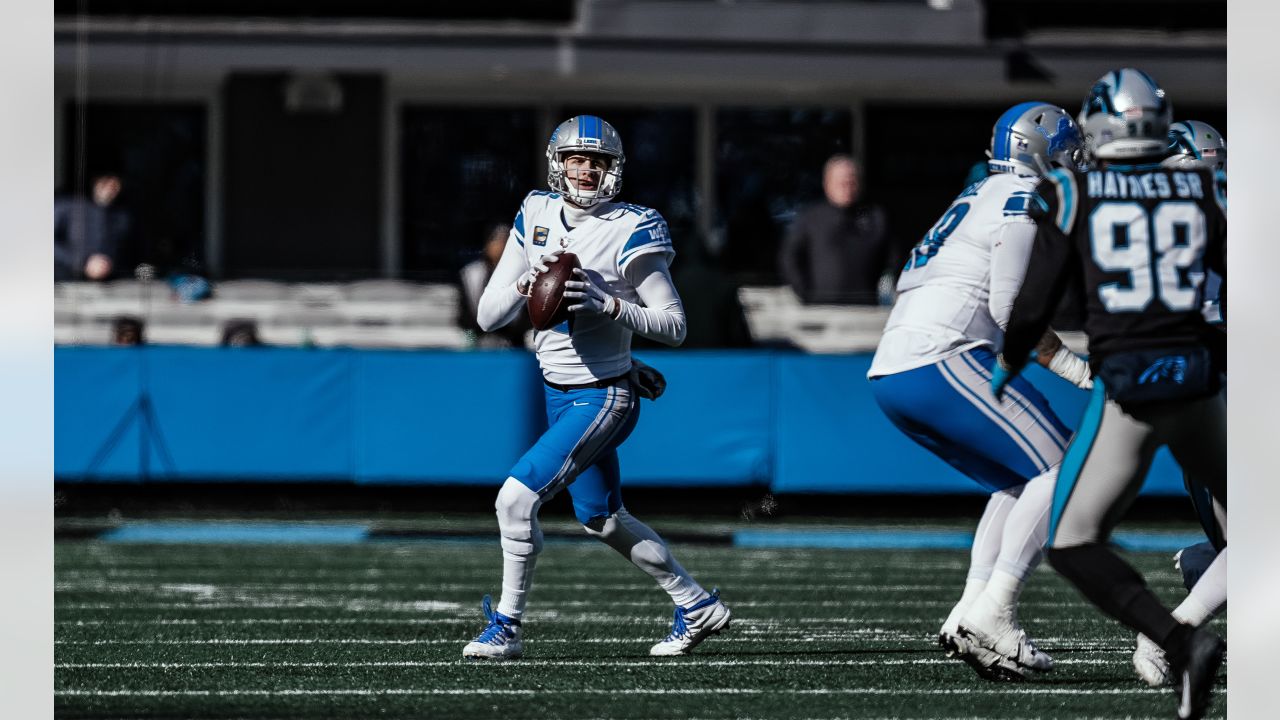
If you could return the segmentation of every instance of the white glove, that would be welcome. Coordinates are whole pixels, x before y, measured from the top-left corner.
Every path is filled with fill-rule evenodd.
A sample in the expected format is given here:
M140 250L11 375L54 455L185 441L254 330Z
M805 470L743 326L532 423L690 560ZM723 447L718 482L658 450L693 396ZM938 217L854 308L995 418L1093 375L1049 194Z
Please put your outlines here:
M565 286L564 298L576 302L568 307L569 312L593 312L608 315L616 319L620 308L618 299L597 286L583 269L579 268L574 270L575 280L566 281Z
M1061 345L1054 354L1047 367L1051 372L1085 390L1091 390L1093 386L1090 369L1088 363L1065 347Z
M527 297L530 295L532 285L540 274L548 271L550 264L559 261L560 255L566 251L562 248L542 256L539 260L535 261L528 271L517 280L516 285L516 289L518 293Z
M659 398L665 391L667 384L664 376L659 371L637 359L633 359L633 365L628 375L631 384L641 397L652 400Z

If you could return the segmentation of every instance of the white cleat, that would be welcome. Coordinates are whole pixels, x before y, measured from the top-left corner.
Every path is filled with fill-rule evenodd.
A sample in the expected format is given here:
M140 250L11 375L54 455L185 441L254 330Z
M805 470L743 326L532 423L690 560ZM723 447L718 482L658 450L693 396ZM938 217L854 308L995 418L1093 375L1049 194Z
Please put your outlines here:
M1158 688L1172 684L1169 664L1162 649L1145 635L1139 634L1137 638L1137 644L1133 659L1133 665L1138 675L1149 687Z
M491 610L491 596L485 595L482 601L482 609L488 624L476 638L465 646L462 653L464 658L494 660L512 660L520 658L523 653L521 622Z
M1050 656L1038 650L1019 625L1012 607L999 607L985 596L980 596L958 624L958 637L967 644L968 656L962 656L983 678L1005 681L1020 681L1026 679L1028 670L1046 672L1053 670L1053 662Z
M727 628L731 619L731 612L719 599L719 589L714 589L709 597L687 608L676 607L671 631L663 641L650 648L650 656L677 656L689 654L693 648L710 636L718 633Z

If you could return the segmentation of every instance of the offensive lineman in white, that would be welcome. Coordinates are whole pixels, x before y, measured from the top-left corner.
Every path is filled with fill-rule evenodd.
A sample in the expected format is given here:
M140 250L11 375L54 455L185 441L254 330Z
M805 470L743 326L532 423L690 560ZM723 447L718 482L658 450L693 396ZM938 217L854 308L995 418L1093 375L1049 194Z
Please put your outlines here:
M522 619L542 538L537 515L541 505L561 489L568 488L576 516L588 534L603 541L655 579L676 605L671 633L649 651L654 656L684 655L707 637L726 628L732 616L715 591L707 593L672 556L662 539L623 507L617 448L632 431L639 416L639 395L655 400L666 387L660 374L630 357L632 333L674 346L683 342L686 326L684 310L667 269L674 255L666 221L653 209L611 201L621 190L624 155L617 130L596 116L582 114L558 125L547 146L548 181L553 192L533 191L525 198L515 219L503 254L478 305L478 323L486 332L511 322L523 309L535 277L568 250L577 256L582 267L566 285L565 297L573 302L569 321L535 335L535 349L545 382L548 430L514 466L497 496L496 507L504 559L502 596L495 612L487 594L481 603L488 625L462 651L468 658L515 659L523 655Z
M994 125L988 177L966 188L912 252L898 280L898 295L868 374L877 403L901 431L991 492L972 545L970 569L963 593L941 628L938 641L950 656L959 656L987 680L1023 680L1027 670L1052 670L1052 660L1031 643L1017 621L1016 603L1024 582L1041 557L1057 470L1071 434L1038 391L1025 381L999 402L986 389L995 352L999 352L1012 304L1022 282L1037 227L1027 214L1039 177L1050 170L1050 162L1070 163L1081 142L1074 124L1062 108L1032 101L1008 109ZM1037 348L1040 363L1083 389L1092 386L1087 364L1064 347L1051 330Z

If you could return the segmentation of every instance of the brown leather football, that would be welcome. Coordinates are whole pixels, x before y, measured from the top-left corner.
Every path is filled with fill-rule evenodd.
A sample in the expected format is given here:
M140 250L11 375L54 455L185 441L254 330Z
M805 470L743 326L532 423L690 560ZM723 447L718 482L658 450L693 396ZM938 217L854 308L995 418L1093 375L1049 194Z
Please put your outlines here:
M537 330L544 331L554 327L567 319L569 315L568 306L573 303L564 299L565 283L574 278L573 270L582 266L574 253L566 252L559 256L558 262L548 264L548 271L537 276L531 288L527 304L527 310L533 326Z

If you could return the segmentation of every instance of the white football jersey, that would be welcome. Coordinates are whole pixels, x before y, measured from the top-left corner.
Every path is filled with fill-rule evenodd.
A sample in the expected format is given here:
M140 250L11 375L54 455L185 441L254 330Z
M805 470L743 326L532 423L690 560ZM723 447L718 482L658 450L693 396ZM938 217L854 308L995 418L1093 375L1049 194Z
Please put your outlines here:
M999 352L1004 332L988 306L992 291L993 246L1010 223L1022 223L1026 231L1021 237L1034 238L1034 221L1026 214L1039 178L1003 173L990 176L966 189L913 250L897 282L898 294L867 376L887 375L932 364L979 346L988 346ZM1001 282L1021 284L1025 261L1013 278L1002 277Z
M542 255L561 247L576 255L583 268L597 285L610 294L633 303L640 303L636 290L626 278L625 271L634 259L643 255L661 253L669 265L675 254L666 222L656 210L625 203L601 203L585 211L567 214L561 194L534 190L525 199L513 224L510 239L521 245L530 266ZM581 384L626 374L631 366L631 331L602 314L571 314L570 320L552 329L535 333L534 348L545 379L558 384Z

